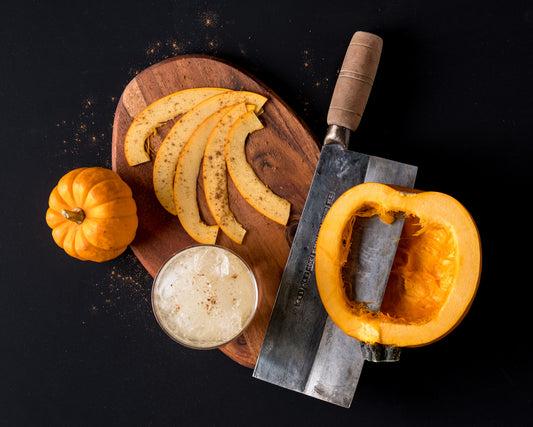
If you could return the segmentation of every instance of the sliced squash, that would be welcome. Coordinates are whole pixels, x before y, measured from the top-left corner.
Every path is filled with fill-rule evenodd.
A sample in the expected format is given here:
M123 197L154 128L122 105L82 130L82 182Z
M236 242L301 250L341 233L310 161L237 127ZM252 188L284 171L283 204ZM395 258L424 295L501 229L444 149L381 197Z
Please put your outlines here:
M264 127L253 111L250 111L239 118L229 131L225 149L225 154L228 171L237 189L247 202L259 212L274 221L286 226L290 213L291 203L277 195L267 186L266 186L256 174L246 158L245 147L246 140L249 134Z
M155 132L156 128L165 122L175 118L189 110L199 103L212 96L229 91L229 89L210 87L202 87L200 88L184 89L161 98L150 104L135 117L126 134L124 145L124 150L127 161L130 166L134 166L140 164L150 161L150 156L146 149L145 144L149 136Z
M400 189L377 183L366 183L354 187L343 194L329 210L320 229L316 247L315 273L321 299L331 319L348 335L368 343L377 343L399 347L411 347L429 344L445 336L457 326L466 314L476 294L481 271L481 251L480 238L476 225L467 210L455 199L445 194L436 192L419 192L408 189ZM349 297L342 275L342 268L347 256L349 228L358 217L377 215L386 223L396 216L406 219L380 311L375 313L367 309L364 302L353 300Z
M234 105L244 102L255 105L256 111L259 111L267 100L267 98L259 94L246 91L232 91L213 96L209 98L192 108L179 119L168 133L158 151L154 162L153 181L155 193L162 206L171 214L177 215L176 208L174 202L174 193L173 189L175 172L181 151L192 135L195 130L200 126L202 122L214 113L228 106Z
M199 243L210 244L215 244L219 229L219 225L209 225L205 223L201 217L197 197L197 182L200 171L201 165L208 139L219 120L233 107L226 107L207 118L195 131L183 149L179 157L174 184L174 201L178 217L183 227L188 234Z
M241 103L229 110L218 122L210 136L205 150L203 168L203 178L204 190L208 207L215 220L225 234L237 243L242 243L246 232L243 226L238 222L230 208L227 185L227 171L224 152L227 137L231 128L238 118L247 112L246 103Z

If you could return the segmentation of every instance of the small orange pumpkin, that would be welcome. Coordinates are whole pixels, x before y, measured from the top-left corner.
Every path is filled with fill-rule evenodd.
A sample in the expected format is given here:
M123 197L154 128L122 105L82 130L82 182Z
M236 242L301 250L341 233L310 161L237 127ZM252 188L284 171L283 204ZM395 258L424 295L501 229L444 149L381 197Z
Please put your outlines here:
M100 262L106 261L114 258L121 254L134 239L138 225L137 208L130 187L122 180L118 174L108 169L99 167L78 168L63 176L51 193L49 200L49 207L46 214L46 222L52 230L53 239L69 255L79 259Z
M455 199L442 193L403 189L375 183L366 183L354 187L342 195L333 205L326 216L320 230L317 242L315 267L317 284L323 304L332 320L348 335L370 344L378 343L400 347L411 347L429 344L443 337L456 327L466 314L476 294L481 270L481 249L479 233L473 219L464 207ZM399 217L405 218L404 226L380 311L375 313L366 308L364 302L354 301L348 297L342 275L342 268L349 250L348 237L356 217L378 215L387 224Z

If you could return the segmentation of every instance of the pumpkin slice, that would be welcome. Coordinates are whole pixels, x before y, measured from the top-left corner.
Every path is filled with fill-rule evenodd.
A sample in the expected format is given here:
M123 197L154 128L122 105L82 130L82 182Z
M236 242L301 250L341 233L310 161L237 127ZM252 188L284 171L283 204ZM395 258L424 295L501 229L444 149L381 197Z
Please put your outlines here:
M399 189L376 183L366 183L354 187L342 195L329 210L320 229L316 249L315 269L318 289L323 303L330 317L346 334L364 342L405 347L426 345L442 338L456 327L466 314L476 294L481 270L481 249L479 233L471 216L457 200L445 194L434 192L414 192L410 189ZM342 276L342 267L346 259L350 230L356 217L378 215L387 222L393 216L405 218L404 227L383 300L380 311L375 313L367 309L364 303L353 300L348 296Z
M174 201L178 217L183 227L188 234L199 243L214 244L218 235L219 225L207 225L202 219L200 214L197 197L197 182L206 145L210 135L221 117L225 115L232 107L226 107L207 118L195 131L183 149L179 157L174 184Z
M225 153L228 171L237 189L247 202L259 212L278 223L286 225L289 217L291 205L288 201L278 196L267 187L256 174L247 160L245 150L245 143L249 134L264 127L253 111L250 111L240 117L232 127L230 131L226 142Z
M190 138L195 130L200 126L202 122L214 113L228 106L234 105L244 102L254 105L257 112L268 99L256 93L245 91L233 91L213 96L207 99L191 109L180 118L172 128L167 135L159 149L154 162L153 181L155 193L162 206L171 214L177 215L174 200L173 188L176 169L180 154L183 148Z
M153 134L157 127L169 120L173 119L189 110L204 100L212 96L229 91L229 89L210 87L202 87L182 90L163 97L150 104L136 116L129 128L125 138L124 149L126 158L129 165L133 166L150 161L150 156L145 147L145 142L151 134Z
M209 209L215 220L225 234L238 244L242 243L246 231L242 225L238 222L230 208L227 185L226 165L224 151L227 137L231 128L238 118L247 112L246 104L242 103L234 107L220 119L210 136L205 149L203 168L203 179L205 195Z

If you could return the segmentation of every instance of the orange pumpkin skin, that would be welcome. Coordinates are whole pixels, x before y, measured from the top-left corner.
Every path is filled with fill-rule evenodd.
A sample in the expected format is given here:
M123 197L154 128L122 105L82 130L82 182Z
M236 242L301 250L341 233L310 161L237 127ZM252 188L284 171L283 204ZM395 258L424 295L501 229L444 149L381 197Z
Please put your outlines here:
M137 209L130 187L116 173L108 169L99 167L76 169L68 173L60 179L57 186L53 189L49 198L49 207L46 214L46 222L51 229L54 241L70 255L81 260L88 260L98 262L103 262L114 258L124 252L135 236L138 224Z
M331 319L347 334L363 342L405 347L421 346L437 341L453 330L461 321L468 311L477 291L481 270L481 249L480 238L476 225L468 212L458 201L447 195L436 192L423 192L373 183L365 183L352 188L342 195L331 207L321 227L317 241L315 267L317 284L322 301ZM388 224L400 217L405 218L404 226L380 311L376 313L369 311L363 302L350 300L345 290L342 274L342 267L347 257L350 230L356 217L377 215Z

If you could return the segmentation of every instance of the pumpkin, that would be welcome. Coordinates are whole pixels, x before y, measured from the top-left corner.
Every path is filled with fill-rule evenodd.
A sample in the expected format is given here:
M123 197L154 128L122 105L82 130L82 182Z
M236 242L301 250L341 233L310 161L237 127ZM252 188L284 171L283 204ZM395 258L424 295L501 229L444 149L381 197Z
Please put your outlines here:
M158 99L143 109L134 119L129 128L125 137L124 146L124 153L129 165L133 166L150 161L150 155L146 148L146 144L150 135L154 134L159 126L185 113L196 105L214 95L229 91L229 89L209 87L201 87L181 90Z
M207 205L210 212L222 231L234 242L241 244L247 231L236 218L230 206L228 189L227 184L227 167L224 154L225 146L228 134L237 119L248 111L244 102L235 106L226 113L218 122L210 135L205 148L204 157L202 168L202 178Z
M108 169L99 167L88 167L75 169L63 176L51 193L49 199L49 207L46 213L46 222L51 229L54 241L70 255L81 260L88 260L98 262L106 261L114 258L121 254L134 239L138 225L137 208L130 187L122 180L118 174Z
M259 212L268 218L282 225L286 225L289 218L291 207L290 202L274 193L256 174L253 168L246 158L246 151L245 146L248 135L258 130L263 129L263 125L256 115L253 111L249 111L238 118L230 130L226 139L225 148L225 154L227 169L237 189L246 201Z
M368 344L380 344L401 347L414 347L429 344L442 338L454 329L461 321L467 312L477 291L481 270L481 248L478 230L470 214L457 200L443 193L412 190L375 183L366 183L351 188L337 199L325 217L317 238L315 270L318 289L325 308L334 323L348 335ZM398 218L406 218L381 306L378 312L371 312L363 302L352 299L342 276L342 269L350 249L349 238L352 227L357 218L378 215L383 222L390 223Z
M153 183L156 196L164 208L173 215L177 215L173 188L176 169L181 151L195 131L202 123L214 113L225 107L245 102L254 105L257 113L261 109L267 98L254 92L244 91L231 91L212 96L201 102L182 115L169 131L158 150L155 158L153 172Z

